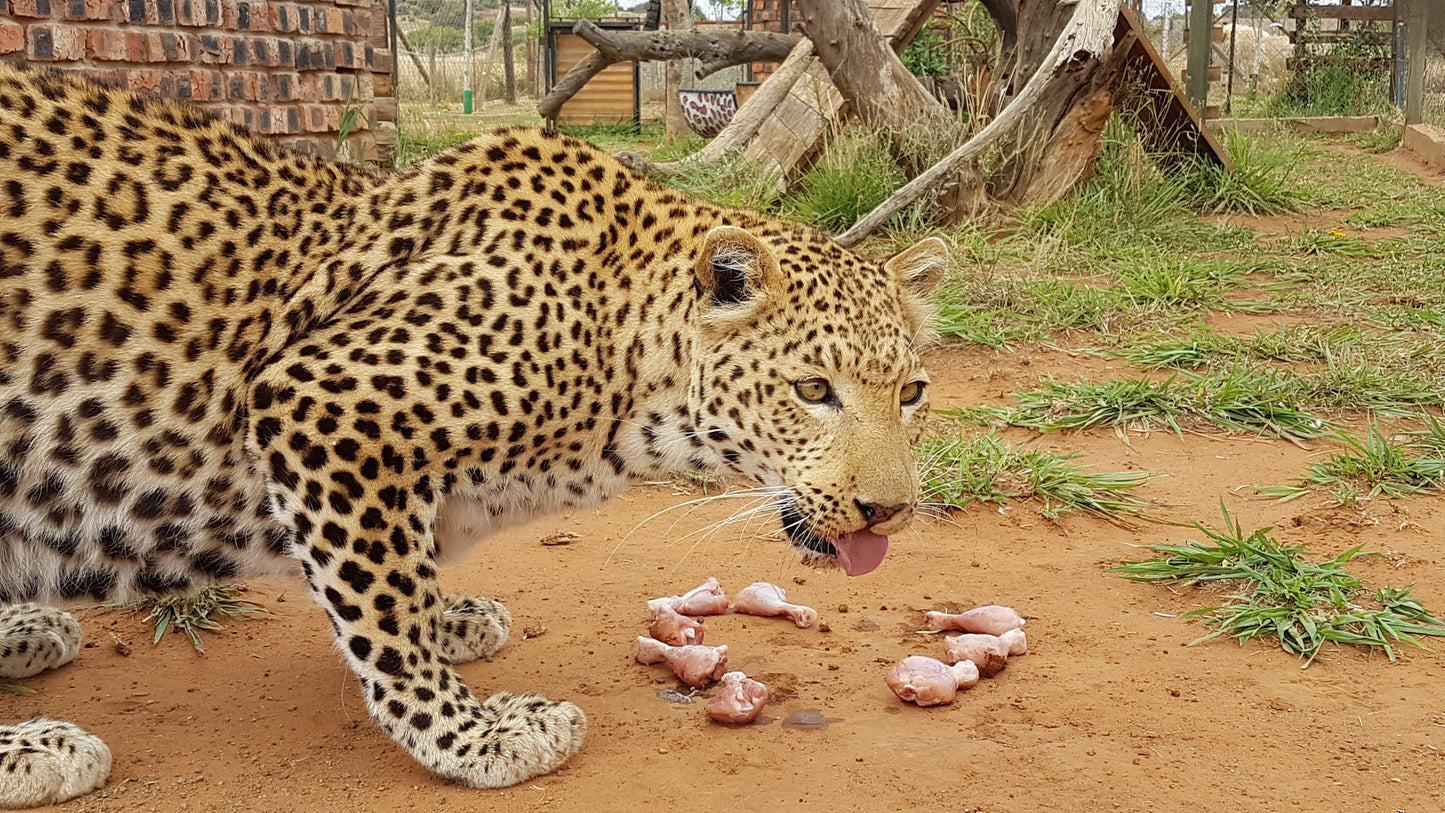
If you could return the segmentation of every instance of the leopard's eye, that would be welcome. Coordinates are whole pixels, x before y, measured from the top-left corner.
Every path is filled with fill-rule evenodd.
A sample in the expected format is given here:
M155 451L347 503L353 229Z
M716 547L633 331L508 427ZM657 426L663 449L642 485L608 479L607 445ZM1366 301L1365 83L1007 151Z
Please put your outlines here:
M822 403L831 399L833 394L829 382L822 378L815 377L795 382L795 390L801 399L809 403Z
M925 390L925 382L915 381L904 385L900 391L900 401L902 405L906 406L918 403L921 399Z

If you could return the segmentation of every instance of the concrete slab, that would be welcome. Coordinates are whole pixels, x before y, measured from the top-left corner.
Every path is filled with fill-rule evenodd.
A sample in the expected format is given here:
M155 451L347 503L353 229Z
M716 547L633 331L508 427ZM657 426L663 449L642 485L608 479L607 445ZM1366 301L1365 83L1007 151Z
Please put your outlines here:
M1280 125L1303 132L1326 134L1344 134L1369 131L1379 127L1379 120L1377 116L1335 116L1329 117L1251 118L1228 118L1209 121L1212 128L1223 129L1233 128L1245 133L1267 130Z
M1435 170L1445 170L1445 128L1426 124L1408 125L1404 130L1402 138L1402 146L1413 153L1420 161Z

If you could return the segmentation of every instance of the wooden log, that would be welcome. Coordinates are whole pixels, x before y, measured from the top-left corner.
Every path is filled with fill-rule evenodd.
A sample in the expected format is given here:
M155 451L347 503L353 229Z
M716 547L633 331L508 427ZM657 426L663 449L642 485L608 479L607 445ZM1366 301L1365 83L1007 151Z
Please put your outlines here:
M582 88L591 78L611 64L624 61L665 61L692 57L702 60L701 73L704 77L723 68L750 62L783 61L801 38L768 32L747 31L693 32L682 34L666 31L606 32L586 20L577 23L573 31L597 50L572 68L539 103L537 109L544 118L555 119L564 103Z
M692 88L696 83L687 59L668 60L665 70L665 89L664 108L665 134L669 137L680 137L688 133L689 129L682 107L679 92L683 88ZM693 31L692 6L690 0L660 0L662 16L671 32L677 33Z
M986 126L953 152L898 190L836 240L843 247L854 247L899 211L958 176L960 170L970 165L986 149L1008 135L1025 120L1031 108L1043 97L1047 85L1056 73L1069 70L1072 65L1102 58L1112 43L1119 12L1118 0L1079 0L1074 5L1073 14L1049 52L1017 96Z

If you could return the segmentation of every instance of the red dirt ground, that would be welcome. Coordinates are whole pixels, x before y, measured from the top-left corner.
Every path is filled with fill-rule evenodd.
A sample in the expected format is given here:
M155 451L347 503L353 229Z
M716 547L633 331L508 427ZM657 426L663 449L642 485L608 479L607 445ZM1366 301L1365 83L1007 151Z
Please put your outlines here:
M556 517L501 535L444 576L448 588L498 597L516 616L514 637L496 661L460 667L477 691L532 691L581 703L592 722L586 747L563 771L507 790L475 792L431 777L371 724L321 616L298 584L258 583L253 596L275 614L207 636L204 657L175 635L153 647L141 618L105 611L81 614L89 642L74 665L28 682L38 694L0 697L0 720L44 715L73 720L107 740L117 759L108 787L63 808L74 811L306 811L750 809L981 811L1424 811L1445 809L1445 709L1440 704L1445 644L1406 652L1399 663L1336 650L1307 670L1279 649L1221 641L1186 648L1202 628L1170 616L1211 602L1206 593L1127 583L1104 568L1136 554L1129 544L1187 539L1191 529L1151 523L1125 529L1087 516L1045 521L1031 504L979 506L901 535L881 570L857 579L803 568L764 527L745 535L734 525L707 538L697 533L739 506L719 503L638 523L685 498L666 486L638 488L598 512ZM1220 495L1247 528L1270 523L1286 541L1309 541L1321 555L1359 543L1389 555L1357 568L1374 585L1413 583L1426 606L1445 607L1445 514L1438 499L1368 503L1370 512L1247 499L1240 487L1286 482L1300 473L1312 453L1284 442L1157 434L1124 443L1109 433L1042 438L1019 432L1012 439L1078 450L1099 469L1143 469L1170 473L1147 487L1165 519L1216 521ZM657 697L676 681L627 660L634 636L645 630L644 598L688 589L712 574L732 592L758 578L785 584L793 600L818 608L831 631L797 629L785 620L729 616L707 620L709 643L729 643L733 665L771 685L767 723L736 730L706 723L701 702L677 706ZM926 710L900 704L883 684L889 664L911 653L942 655L941 641L912 633L924 609L1010 604L1029 616L1030 652L947 707ZM935 407L986 403L1049 374L1070 379L1110 364L1043 349L1003 357L987 351L943 350L931 357ZM822 713L821 729L784 725L785 717L805 710ZM540 539L561 530L581 535L568 546L542 546Z

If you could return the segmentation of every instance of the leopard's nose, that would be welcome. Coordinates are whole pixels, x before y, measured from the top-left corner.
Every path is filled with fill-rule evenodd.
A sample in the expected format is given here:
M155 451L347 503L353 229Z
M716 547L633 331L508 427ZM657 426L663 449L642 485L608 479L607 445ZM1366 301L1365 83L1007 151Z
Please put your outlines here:
M899 503L885 506L876 503L855 498L855 504L858 508L864 520L870 528L885 523L910 507L908 503Z

